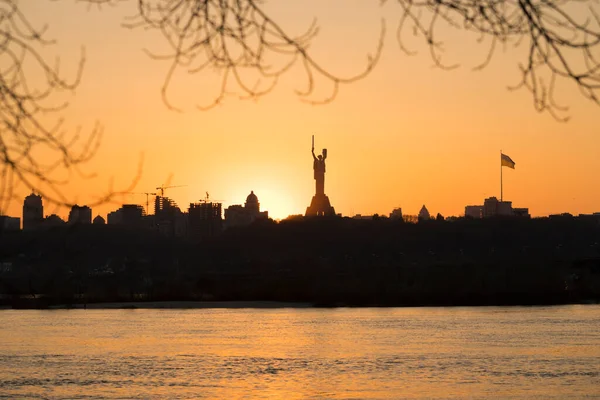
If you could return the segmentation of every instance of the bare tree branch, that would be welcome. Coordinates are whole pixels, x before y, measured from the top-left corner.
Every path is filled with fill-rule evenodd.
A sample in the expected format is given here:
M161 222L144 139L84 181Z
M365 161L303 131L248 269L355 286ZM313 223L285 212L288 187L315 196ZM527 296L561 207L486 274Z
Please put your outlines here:
M402 10L398 33L400 48L408 54L415 54L408 50L404 42L403 35L407 29L424 38L429 46L432 58L438 67L448 68L442 61L443 41L438 33L441 28L461 29L476 34L480 43L490 43L485 59L476 69L480 69L488 65L497 49L497 44L528 47L525 60L519 65L522 76L521 81L512 89L525 88L532 93L535 109L540 112L547 111L558 120L567 121L566 107L559 106L554 98L557 79L575 83L584 97L599 105L600 75L600 19L596 8L599 4L596 0L419 0L397 0Z
M522 75L520 82L511 89L525 88L532 93L535 110L542 112L547 111L559 120L566 120L567 108L559 106L555 100L556 83L562 81L574 83L585 97L599 106L598 90L600 86L600 23L597 0L396 0L402 9L397 34L401 49L408 54L414 54L405 44L404 36L407 30L425 39L435 66L445 69L457 68L458 64L448 64L442 59L445 53L444 38L448 28L459 29L475 35L479 43L489 46L482 62L473 69L479 70L488 65L499 48L528 46L528 51L519 67ZM263 9L261 0L137 0L138 13L126 25L132 28L140 27L160 31L172 51L165 55L149 54L156 59L166 59L172 61L162 88L162 98L169 108L176 109L170 102L167 93L174 73L181 68L193 73L209 70L220 71L222 80L219 93L205 109L220 103L227 94L230 82L235 85L243 98L256 98L270 92L275 86L279 77L297 63L303 67L306 79L306 89L296 91L305 101L326 103L334 99L341 83L352 82L365 77L374 67L382 51L384 26L374 55L368 57L364 70L355 76L347 78L338 77L316 61L309 52L309 47L318 32L316 25L311 25L304 34L296 37L289 34ZM316 75L329 80L334 85L331 95L320 101L309 100L314 91ZM115 5L128 0L78 0L99 6L105 4ZM258 78L248 78L248 71L254 72ZM271 65L273 59L279 60L279 66ZM378 0L382 5L389 0Z
M80 131L68 136L63 128L64 121L59 114L69 105L59 99L62 92L75 90L80 81L85 59L83 51L77 72L72 82L61 78L59 58L52 66L40 53L41 48L54 43L44 38L46 27L39 29L33 27L19 9L17 2L10 0L0 0L0 212L16 197L15 188L23 186L40 194L51 203L69 205L69 201L63 194L61 188L67 181L65 175L75 173L84 177L88 176L79 168L96 154L102 135L102 128L97 124L89 134L82 136ZM103 196L104 201L114 195Z
M258 98L272 91L281 76L297 64L303 67L307 87L296 92L303 100L312 103L327 103L334 99L341 84L353 82L366 76L375 66L381 54L385 29L383 21L379 41L374 53L368 55L364 69L354 76L344 77L335 75L313 58L308 51L309 45L318 33L315 22L301 36L294 36L288 33L263 10L261 0L138 0L137 14L129 19L124 25L130 28L140 28L160 31L172 51L164 56L147 51L152 58L172 61L161 91L164 102L170 109L177 110L169 99L168 92L174 73L181 68L192 74L209 70L215 70L221 73L220 91L209 104L197 106L202 110L213 107L221 102L228 93L229 86L233 85L241 98ZM332 93L324 99L313 99L316 76L332 82ZM97 4L117 4L110 0L82 0Z

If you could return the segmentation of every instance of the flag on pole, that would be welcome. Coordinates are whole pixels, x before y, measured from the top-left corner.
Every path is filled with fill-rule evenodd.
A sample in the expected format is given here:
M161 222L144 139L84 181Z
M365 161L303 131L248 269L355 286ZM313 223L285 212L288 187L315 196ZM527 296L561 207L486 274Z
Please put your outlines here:
M515 163L508 155L502 154L501 155L501 166L505 166L511 168L511 169L515 169Z

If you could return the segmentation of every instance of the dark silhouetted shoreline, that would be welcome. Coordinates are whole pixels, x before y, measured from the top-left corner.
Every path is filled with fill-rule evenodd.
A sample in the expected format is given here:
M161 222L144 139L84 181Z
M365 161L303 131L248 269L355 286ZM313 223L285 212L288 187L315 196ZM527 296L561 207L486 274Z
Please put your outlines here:
M231 229L212 239L196 243L167 238L148 230L127 229L116 226L67 226L36 232L17 232L0 236L0 306L18 308L44 308L116 303L136 305L179 302L177 308L200 307L210 304L297 304L321 307L351 306L459 306L593 303L600 301L600 220L596 218L559 217L555 218L433 221L411 224L389 219L357 220L346 218L304 218L279 222L265 221L243 228Z

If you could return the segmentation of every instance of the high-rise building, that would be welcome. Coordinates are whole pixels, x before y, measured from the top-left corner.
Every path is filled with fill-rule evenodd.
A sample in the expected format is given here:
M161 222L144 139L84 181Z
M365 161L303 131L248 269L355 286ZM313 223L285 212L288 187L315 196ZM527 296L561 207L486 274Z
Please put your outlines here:
M142 219L145 214L144 208L140 205L132 204L125 204L120 208L121 214L121 223L128 226L142 226Z
M222 216L222 204L220 203L205 201L206 202L191 203L188 212L189 230L188 230L190 238L194 240L199 240L217 235L222 231L223 223Z
M144 208L140 205L132 204L124 204L121 208L115 211L111 212L107 216L107 223L111 225L125 225L131 227L141 227L143 224L142 220L145 214Z
M121 209L120 209L107 213L107 221L106 221L108 225L114 225L121 224Z
M92 220L92 211L90 207L83 205L85 206L74 205L71 209L68 218L68 224L91 224Z
M23 206L23 229L25 230L38 229L44 220L43 215L43 206L42 197L33 193L25 198Z
M155 228L157 228L160 233L166 236L185 236L187 232L187 219L185 215L173 200L169 199L168 197L156 196L155 201L155 211L154 220Z

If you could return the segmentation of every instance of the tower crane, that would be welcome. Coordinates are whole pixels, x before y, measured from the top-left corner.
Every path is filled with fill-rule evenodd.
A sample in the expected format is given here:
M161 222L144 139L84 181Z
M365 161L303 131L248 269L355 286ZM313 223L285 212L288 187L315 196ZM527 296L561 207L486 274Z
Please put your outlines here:
M216 200L214 199L210 200L209 196L209 192L205 192L206 194L205 198L199 201L205 202L203 203L208 203L212 201L215 202L220 202L223 200Z
M160 186L155 189L160 191L160 197L164 197L164 190L167 189L171 188L184 187L188 185L178 185L174 186Z
M128 194L141 194L146 195L146 215L149 215L149 196L152 195L156 196L157 194L158 193L150 192L128 192Z

